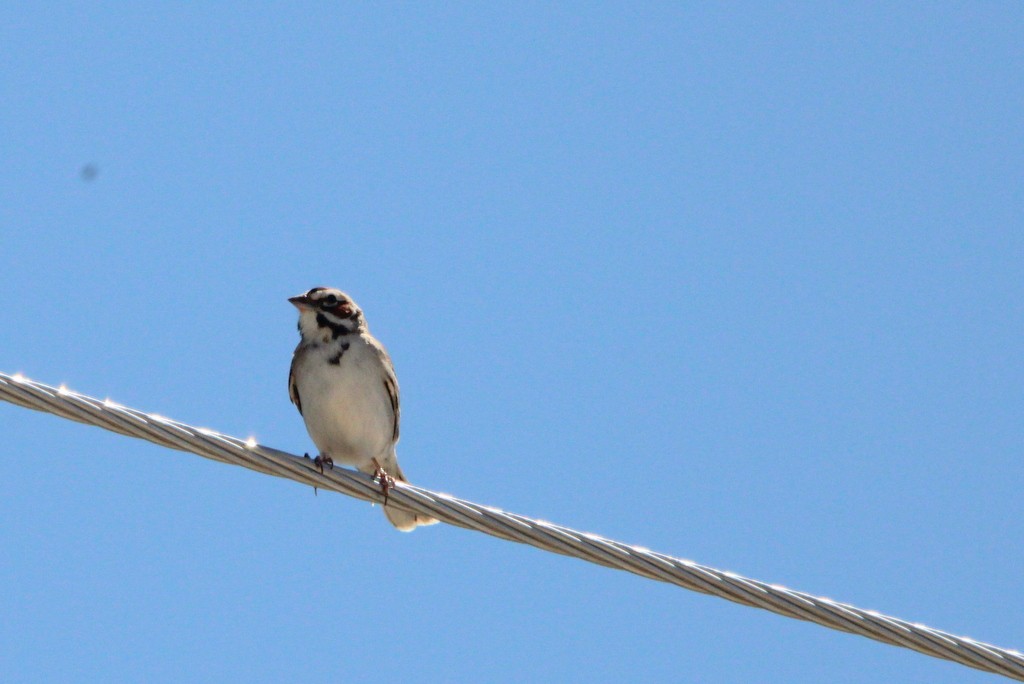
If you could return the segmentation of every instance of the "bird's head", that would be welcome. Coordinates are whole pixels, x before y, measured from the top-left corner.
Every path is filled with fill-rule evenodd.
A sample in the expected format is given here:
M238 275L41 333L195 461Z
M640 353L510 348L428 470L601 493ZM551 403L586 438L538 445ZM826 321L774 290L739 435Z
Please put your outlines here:
M304 339L328 339L360 330L365 327L361 308L346 294L336 288L314 287L305 293L288 299L299 311L299 319L298 328Z

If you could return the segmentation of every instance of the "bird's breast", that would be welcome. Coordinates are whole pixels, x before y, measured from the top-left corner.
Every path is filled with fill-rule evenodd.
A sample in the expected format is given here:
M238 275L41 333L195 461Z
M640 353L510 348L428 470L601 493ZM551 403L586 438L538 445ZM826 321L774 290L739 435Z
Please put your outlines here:
M393 416L390 402L379 365L371 355L374 351L358 343L353 343L341 355L337 363L332 362L340 349L324 348L311 349L296 366L296 382L302 403L303 416L308 432L321 453L330 456L335 462L360 467L387 452L392 447Z

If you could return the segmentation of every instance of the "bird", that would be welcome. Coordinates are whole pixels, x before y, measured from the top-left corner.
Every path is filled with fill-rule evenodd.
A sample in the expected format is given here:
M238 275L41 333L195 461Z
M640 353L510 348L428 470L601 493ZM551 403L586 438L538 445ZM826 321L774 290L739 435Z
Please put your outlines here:
M320 452L313 462L322 470L337 463L353 467L379 480L384 498L384 511L388 520L401 531L410 531L419 526L437 523L437 519L388 506L387 495L395 481L407 481L397 461L396 446L399 439L400 410L399 387L391 358L383 345L370 333L362 310L350 296L336 288L316 287L287 300L299 310L298 328L300 340L293 354L289 376L289 395L303 419L309 435Z

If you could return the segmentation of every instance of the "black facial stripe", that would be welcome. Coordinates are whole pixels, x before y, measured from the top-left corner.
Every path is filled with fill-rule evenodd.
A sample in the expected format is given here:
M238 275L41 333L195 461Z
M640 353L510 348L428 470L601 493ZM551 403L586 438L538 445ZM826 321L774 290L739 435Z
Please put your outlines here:
M339 365L341 359L345 352L350 348L350 342L346 342L341 345L340 349L336 355L328 359L328 363L335 365Z
M319 327L324 328L329 328L332 332L332 337L336 339L341 336L350 334L356 331L354 329L350 329L340 324L333 323L322 313L317 313L316 320Z

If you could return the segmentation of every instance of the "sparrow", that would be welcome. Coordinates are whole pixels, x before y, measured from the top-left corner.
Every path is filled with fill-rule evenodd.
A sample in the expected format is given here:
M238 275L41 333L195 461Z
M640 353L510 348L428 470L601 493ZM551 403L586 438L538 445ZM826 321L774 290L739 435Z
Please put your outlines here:
M387 494L394 481L407 481L396 458L400 416L399 388L391 359L382 344L370 334L362 310L347 294L335 288L315 287L307 292L288 299L299 311L298 328L301 339L293 354L289 377L289 396L303 418L309 435L320 452L314 461L321 470L338 463L354 467L378 480L385 498L384 511L389 521L399 530L410 531L418 526L437 523L436 519L387 506Z

